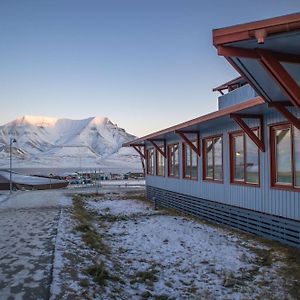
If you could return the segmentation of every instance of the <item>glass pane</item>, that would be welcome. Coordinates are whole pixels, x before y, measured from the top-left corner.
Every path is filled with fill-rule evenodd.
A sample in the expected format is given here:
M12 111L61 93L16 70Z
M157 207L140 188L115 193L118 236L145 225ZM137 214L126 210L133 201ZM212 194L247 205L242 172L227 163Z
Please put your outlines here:
M206 178L212 179L213 177L213 145L212 140L208 140L206 143Z
M287 129L277 130L276 131L275 141L276 161L276 175L277 183L290 185L292 182L292 175L291 152L291 131L288 127Z
M218 138L214 138L214 179L218 180L222 180L223 178L222 158L222 137L216 137Z
M190 177L191 175L191 163L190 154L191 150L189 146L186 144L184 144L185 152L185 177Z
M148 152L148 174L153 175L154 173L153 174L154 168L154 151L153 149L149 149Z
M177 176L175 177L179 176L179 149L178 145L175 145L174 148L174 176Z
M244 138L242 134L241 136L237 136L233 138L233 151L234 151L233 156L234 162L233 160L234 166L234 180L239 181L244 181L244 142L243 144Z
M157 175L162 176L164 176L164 170L165 160L162 154L158 151L157 152L157 161L158 159L157 164L158 169L157 171ZM164 148L161 148L162 151L164 151Z
M295 186L300 187L300 130L298 130L295 126L294 128L294 158L295 176Z
M193 178L197 178L197 154L193 151L192 150L191 157L191 177Z
M246 152L247 150L246 157L246 182L251 183L259 183L259 154L257 146L256 146L248 136L246 136ZM256 130L252 131L257 135L258 135L258 131Z

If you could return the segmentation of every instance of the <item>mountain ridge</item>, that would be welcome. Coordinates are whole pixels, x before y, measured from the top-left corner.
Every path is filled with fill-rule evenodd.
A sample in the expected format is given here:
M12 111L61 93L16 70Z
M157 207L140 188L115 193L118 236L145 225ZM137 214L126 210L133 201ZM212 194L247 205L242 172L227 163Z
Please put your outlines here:
M119 127L106 117L99 116L76 120L72 119L25 115L5 124L0 127L0 166L7 165L7 161L9 154L9 141L11 137L18 141L13 145L13 157L19 164L24 165L36 166L43 165L63 165L64 168L74 164L77 160L85 160L84 164L101 166L114 161L123 165L127 165L140 163L138 155L131 149L126 149L122 148L122 144L137 137L128 133L124 129Z

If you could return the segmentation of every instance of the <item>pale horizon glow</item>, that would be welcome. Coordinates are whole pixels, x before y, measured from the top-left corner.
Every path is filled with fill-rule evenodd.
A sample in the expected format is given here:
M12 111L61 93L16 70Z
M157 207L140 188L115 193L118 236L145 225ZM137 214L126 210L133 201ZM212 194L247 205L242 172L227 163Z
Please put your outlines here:
M212 29L296 12L300 12L300 2L289 0L242 1L234 0L223 1L212 0L207 3L196 0L184 1L180 0L150 1L129 0L95 1L68 0L56 1L9 1L0 3L0 32L1 36L0 55L0 101L1 107L0 126L24 115L74 119L85 119L91 117L106 117L129 133L142 136L216 110L218 93L212 93L212 88L225 82L238 75L225 59L218 56L212 44Z

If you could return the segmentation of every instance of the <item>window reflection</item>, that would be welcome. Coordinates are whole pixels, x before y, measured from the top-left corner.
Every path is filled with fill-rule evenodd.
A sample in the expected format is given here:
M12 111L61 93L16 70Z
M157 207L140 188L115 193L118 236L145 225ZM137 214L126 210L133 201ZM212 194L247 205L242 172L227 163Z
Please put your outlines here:
M247 136L246 137L246 181L250 183L259 183L259 164L258 151L257 147L251 139ZM252 131L257 135L258 135L258 131L256 130Z
M220 136L218 137L206 138L204 143L205 147L205 158L204 156L205 163L205 167L204 178L206 179L219 180L223 180L223 160L222 155L223 157L222 148L222 137Z
M232 155L233 171L233 178L232 178L234 182L240 182L252 184L259 184L259 152L258 148L252 140L248 136L248 135L243 132L232 135L232 147L233 147L231 155ZM257 136L259 135L259 131L256 129L252 132Z
M295 161L294 165L295 167L295 186L300 187L300 130L298 130L295 126L294 128L294 157Z
M171 145L168 147L169 151L168 150L169 156L169 176L179 177L179 148L178 144L174 144L176 145Z
M157 175L160 176L164 176L165 174L165 159L163 155L158 151L156 151L157 159ZM163 153L164 151L164 147L160 147L160 149Z
M275 142L276 164L276 182L282 184L291 184L292 182L292 176L291 153L291 132L290 128L285 128L287 129L276 130Z
M242 181L245 179L244 176L244 135L242 135L234 137L234 179L238 181Z
M198 167L197 158L197 154L193 151L189 145L185 143L183 146L185 155L184 156L184 177L187 178L193 179L197 179L197 173ZM197 142L193 142L193 144L196 148L197 146Z
M146 152L148 153L147 158L147 174L152 175L154 175L154 149L150 149Z

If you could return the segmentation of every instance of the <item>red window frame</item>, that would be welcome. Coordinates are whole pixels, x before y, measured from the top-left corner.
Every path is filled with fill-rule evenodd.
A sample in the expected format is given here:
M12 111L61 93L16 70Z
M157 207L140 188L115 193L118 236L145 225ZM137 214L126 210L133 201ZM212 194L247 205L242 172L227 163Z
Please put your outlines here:
M165 175L165 158L156 148L156 175L159 176L164 177ZM163 175L159 174L159 167L158 163L159 163L158 157L161 156L164 163L163 164ZM160 147L159 147L163 152L164 150L164 146Z
M180 161L179 157L180 159L179 148L179 143L176 143L168 145L167 150L168 148L168 177L177 178L181 177L180 176ZM170 154L171 156L171 152L170 148L177 146L178 148L178 176L172 175L171 172L171 159Z
M232 132L229 133L230 149L230 184L241 185L257 187L260 187L260 157L260 151L257 146L258 156L258 182L256 183L247 182L246 179L247 178L246 173L247 150L246 142L246 138L247 136L245 132L241 130ZM236 137L237 136L243 136L244 161L244 180L235 180L234 177L234 137ZM253 131L257 131L258 132L258 136L260 136L260 129L259 127L255 127L250 129Z
M223 148L224 150L223 141L223 136L222 134L220 135L216 135L203 138L202 143L202 156L203 162L202 166L203 172L202 176L203 180L208 181L210 181L218 183L223 183L224 181L224 163ZM212 141L216 138L221 138L222 142L222 180L219 179L215 179L214 168L214 162L215 158L214 155L214 149L213 152L213 178L211 178L207 177L206 163L207 157L206 146L208 141Z
M150 148L146 150L147 164L147 175L154 175L154 164L155 166L154 160L154 148ZM149 170L150 152L152 152L153 153L152 156L153 154L152 166L152 170L153 171Z
M184 179L193 180L197 181L198 179L198 154L194 152L191 148L187 143L182 143L182 161L183 173L183 177ZM191 177L193 176L186 175L186 147L189 147L191 152L195 155L196 155L196 168L197 170L196 177ZM196 139L195 141L192 141L192 143L197 143Z
M290 123L288 123L284 122L286 123L281 123L273 124L269 127L270 143L270 160L271 164L270 169L271 187L284 190L299 191L300 187L296 186L295 183L295 170L294 139L294 126ZM291 184L287 184L277 183L277 179L276 177L277 173L276 166L276 155L275 134L276 130L281 130L283 129L290 129L291 131L291 137L290 141L291 145L291 164L292 178L292 182Z

